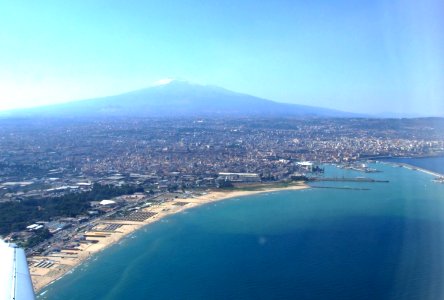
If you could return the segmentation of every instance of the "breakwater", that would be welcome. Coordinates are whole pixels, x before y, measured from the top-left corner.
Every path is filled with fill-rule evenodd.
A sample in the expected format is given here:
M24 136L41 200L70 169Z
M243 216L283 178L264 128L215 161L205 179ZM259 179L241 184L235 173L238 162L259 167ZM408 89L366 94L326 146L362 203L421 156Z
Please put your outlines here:
M342 177L312 177L307 181L325 181L344 182L359 182L388 183L389 181L390 180L375 179L371 178L355 177L348 177L350 178Z

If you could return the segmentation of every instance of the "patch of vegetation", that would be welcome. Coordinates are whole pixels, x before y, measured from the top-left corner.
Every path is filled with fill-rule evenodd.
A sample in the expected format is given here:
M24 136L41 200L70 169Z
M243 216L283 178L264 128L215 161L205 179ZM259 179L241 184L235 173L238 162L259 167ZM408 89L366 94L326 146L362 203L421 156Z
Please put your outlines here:
M31 248L39 244L45 240L51 237L52 235L49 231L48 229L44 228L40 229L35 231L33 236L29 238L23 246L26 248Z
M35 198L19 202L8 202L0 203L0 235L5 235L11 232L23 230L29 225L37 221L47 221L59 217L74 217L78 215L83 214L90 208L90 201L98 201L115 197L144 191L143 188L126 185L117 187L118 186L95 184L91 191L79 193L72 193L62 196L54 198Z

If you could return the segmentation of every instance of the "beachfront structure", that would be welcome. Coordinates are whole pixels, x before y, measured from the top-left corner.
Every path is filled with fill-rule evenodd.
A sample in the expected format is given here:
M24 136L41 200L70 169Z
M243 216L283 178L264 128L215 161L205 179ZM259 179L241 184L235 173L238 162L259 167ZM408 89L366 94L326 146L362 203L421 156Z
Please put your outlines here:
M33 224L31 225L30 225L26 227L29 231L33 231L38 230L44 227L43 225L37 224Z
M300 167L308 172L312 172L313 170L313 163L308 161L301 161L303 162L298 162L297 165L300 166Z
M217 174L219 175L218 180L222 180L234 182L260 182L261 180L259 175L255 173L234 173L222 172Z
M111 200L101 200L99 204L103 206L115 205L116 203L115 201Z

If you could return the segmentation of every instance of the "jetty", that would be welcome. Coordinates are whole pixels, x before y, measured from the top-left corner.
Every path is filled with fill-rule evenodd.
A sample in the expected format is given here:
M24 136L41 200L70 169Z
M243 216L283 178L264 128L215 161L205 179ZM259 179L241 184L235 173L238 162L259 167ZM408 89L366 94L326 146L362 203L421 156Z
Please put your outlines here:
M437 177L438 178L444 178L444 175L440 173L423 168L415 166L405 163L395 163L395 165L397 165L400 167L404 167L408 169L420 171Z
M387 183L390 181L388 180L380 180L371 178L359 177L348 177L350 178L344 177L311 177L307 180L310 181L320 181L339 182L362 182L381 183Z
M342 187L324 186L311 186L311 188L326 189L330 189L347 190L355 190L366 191L370 190L369 188L365 188L347 187Z

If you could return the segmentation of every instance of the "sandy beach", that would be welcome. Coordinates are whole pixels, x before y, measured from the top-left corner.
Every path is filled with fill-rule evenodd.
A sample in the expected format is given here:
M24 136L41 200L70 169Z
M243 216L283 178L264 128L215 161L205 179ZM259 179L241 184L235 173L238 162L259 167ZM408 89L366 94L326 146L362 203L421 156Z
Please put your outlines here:
M166 216L180 212L184 210L204 204L231 198L246 196L260 193L273 192L287 190L298 190L310 187L303 183L296 183L283 187L278 187L271 185L264 185L251 190L246 189L244 190L220 191L221 190L209 191L199 196L193 197L173 199L165 202L138 210L143 213L150 213L154 215L142 221L120 220L95 220L93 230L84 233L87 241L75 249L69 250L63 250L59 253L52 254L47 256L35 256L29 259L30 271L34 288L36 293L43 292L44 287L58 279L78 266L93 255L97 253L137 230L161 219ZM110 228L110 225L114 230L106 230L103 228Z

